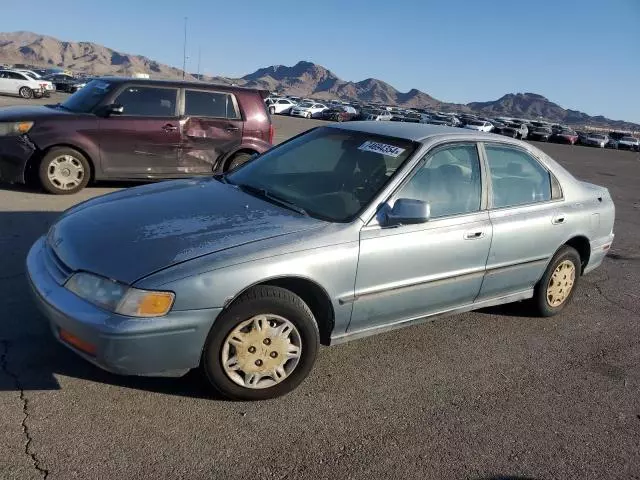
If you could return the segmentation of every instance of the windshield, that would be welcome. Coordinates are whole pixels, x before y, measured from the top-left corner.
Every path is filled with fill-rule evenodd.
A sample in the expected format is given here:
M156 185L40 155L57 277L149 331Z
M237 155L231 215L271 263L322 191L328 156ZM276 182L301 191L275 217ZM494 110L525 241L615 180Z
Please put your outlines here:
M73 112L82 113L89 113L95 108L104 97L108 93L113 89L113 84L103 80L92 80L84 87L72 95L64 102L60 105L65 109Z
M624 141L629 142L636 142L636 139L633 137L624 137L620 140Z
M599 140L603 140L607 137L603 135L594 134L596 135L591 135L588 137Z
M472 121L468 122L468 124L476 126L484 126L485 124L485 122L481 121Z
M300 136L273 149L228 175L225 180L249 192L259 190L303 210L313 217L335 222L349 222L369 204L374 197L403 163L414 151L417 145L407 140L327 127L320 127Z

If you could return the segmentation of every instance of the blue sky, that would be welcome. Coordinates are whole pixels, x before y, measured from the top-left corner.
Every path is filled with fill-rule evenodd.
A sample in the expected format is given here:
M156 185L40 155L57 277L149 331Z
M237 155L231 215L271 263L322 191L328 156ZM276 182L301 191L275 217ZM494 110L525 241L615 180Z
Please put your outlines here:
M371 77L385 80L403 92L415 87L443 101L462 102L494 100L509 92L537 92L564 107L640 123L640 0L326 0L222 1L202 0L114 0L99 2L95 0L29 0L28 15L23 2L1 2L0 31L28 30L72 41L91 41L129 53L140 54L181 68L183 47L183 17L188 16L188 70L196 72L199 46L201 50L201 72L216 75L241 76L264 66L276 64L292 65L302 59L323 65L343 79L356 81Z

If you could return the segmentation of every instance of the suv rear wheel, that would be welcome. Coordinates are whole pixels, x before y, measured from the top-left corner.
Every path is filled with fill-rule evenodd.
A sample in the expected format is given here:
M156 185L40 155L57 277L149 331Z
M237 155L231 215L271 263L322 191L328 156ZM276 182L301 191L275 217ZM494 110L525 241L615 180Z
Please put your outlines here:
M47 192L55 194L73 194L83 189L88 183L90 176L90 166L88 160L81 153L74 149L66 147L54 147L46 153L40 164L39 171L39 177L41 185Z
M230 171L236 168L250 160L253 154L245 153L236 153L230 160L227 165L226 171Z

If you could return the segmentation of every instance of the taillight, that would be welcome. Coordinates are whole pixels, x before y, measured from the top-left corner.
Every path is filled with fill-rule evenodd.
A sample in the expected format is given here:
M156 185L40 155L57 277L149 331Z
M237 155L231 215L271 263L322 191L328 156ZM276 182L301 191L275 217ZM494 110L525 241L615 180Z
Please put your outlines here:
M273 124L271 124L269 128L269 143L273 143L274 136L275 134L275 130L273 126Z

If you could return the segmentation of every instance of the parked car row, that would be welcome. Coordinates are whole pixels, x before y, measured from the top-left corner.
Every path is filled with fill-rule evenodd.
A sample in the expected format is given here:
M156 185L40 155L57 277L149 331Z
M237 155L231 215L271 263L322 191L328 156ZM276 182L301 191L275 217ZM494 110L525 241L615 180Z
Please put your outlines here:
M50 96L52 92L59 91L70 93L74 93L86 85L88 78L78 78L64 72L41 75L40 73L29 69L17 69L0 69L0 94L16 95L26 99L46 97Z

